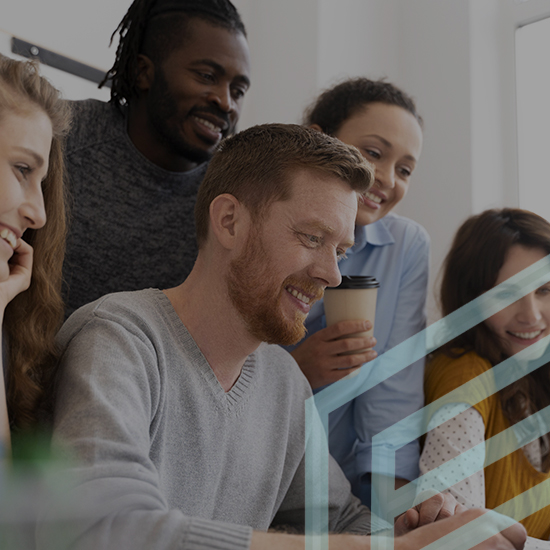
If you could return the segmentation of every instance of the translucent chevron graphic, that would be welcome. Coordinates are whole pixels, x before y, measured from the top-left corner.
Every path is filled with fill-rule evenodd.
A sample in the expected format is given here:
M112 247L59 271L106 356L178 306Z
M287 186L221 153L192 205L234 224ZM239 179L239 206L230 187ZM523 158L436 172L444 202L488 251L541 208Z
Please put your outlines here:
M373 518L372 548L376 550L394 550L393 536L390 527L396 517L424 499L423 493L415 500L418 486L442 491L483 468L483 464L493 462L550 431L550 411L545 409L492 438L481 447L472 449L403 487L395 491L395 454L401 447L423 435L435 426L447 421L463 410L458 404L463 403L466 396L474 395L482 400L542 365L550 361L549 336L496 366L490 371L474 379L435 402L416 412L375 436L373 440L372 508ZM523 297L550 281L550 254L461 308L363 366L356 375L342 379L305 401L306 436L306 550L328 550L328 418L330 413ZM550 504L550 483L545 481L425 548L431 549L467 549ZM429 419L443 406L454 402L456 407L447 407L427 425L423 419Z

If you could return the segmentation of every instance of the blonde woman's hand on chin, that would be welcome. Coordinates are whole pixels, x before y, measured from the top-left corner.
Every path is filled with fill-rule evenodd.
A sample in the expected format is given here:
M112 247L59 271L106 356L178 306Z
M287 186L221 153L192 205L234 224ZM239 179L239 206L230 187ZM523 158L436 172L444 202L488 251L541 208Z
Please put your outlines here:
M0 280L0 312L2 313L9 302L16 296L29 288L31 280L33 259L33 250L31 246L21 239L18 239L18 243L13 255L8 263L9 269L9 274L6 279Z

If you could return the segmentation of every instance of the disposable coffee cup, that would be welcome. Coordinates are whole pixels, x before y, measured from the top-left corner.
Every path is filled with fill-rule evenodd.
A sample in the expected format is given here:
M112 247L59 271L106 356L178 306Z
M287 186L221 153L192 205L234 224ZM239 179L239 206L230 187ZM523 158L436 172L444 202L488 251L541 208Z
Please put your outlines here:
M374 328L377 292L380 284L373 276L342 276L342 282L338 287L326 288L324 296L324 307L327 327L342 321L353 320L367 320L372 323L373 328L367 331L346 335L345 338L362 337L372 337ZM343 354L357 354L366 350L362 349Z

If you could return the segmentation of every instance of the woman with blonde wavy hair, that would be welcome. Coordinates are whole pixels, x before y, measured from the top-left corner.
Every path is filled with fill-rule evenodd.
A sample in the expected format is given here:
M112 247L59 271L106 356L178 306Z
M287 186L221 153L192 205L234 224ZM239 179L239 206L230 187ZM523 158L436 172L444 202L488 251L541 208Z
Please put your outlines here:
M0 386L0 427L4 446L10 446L10 432L28 429L36 425L40 407L50 385L56 358L54 338L63 318L63 303L60 295L66 228L63 152L63 141L70 122L68 106L62 101L59 93L47 80L40 76L34 63L17 61L0 55L0 325L2 329L2 350L1 359L4 375L0 380L5 386L6 401Z

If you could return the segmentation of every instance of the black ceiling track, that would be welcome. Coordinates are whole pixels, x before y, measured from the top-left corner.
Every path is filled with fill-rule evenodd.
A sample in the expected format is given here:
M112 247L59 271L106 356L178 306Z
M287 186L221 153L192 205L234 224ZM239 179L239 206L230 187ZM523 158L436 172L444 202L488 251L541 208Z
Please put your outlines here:
M56 53L31 43L27 42L15 37L11 37L11 49L12 53L32 59L36 59L44 64L98 84L103 80L105 73L100 70L62 55ZM110 81L104 84L105 87L110 87Z

